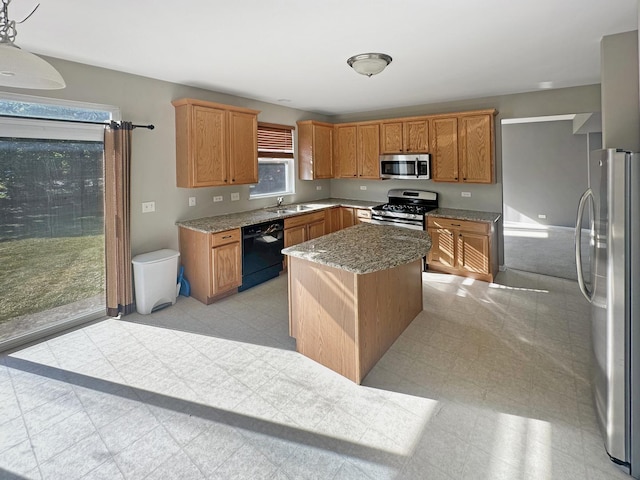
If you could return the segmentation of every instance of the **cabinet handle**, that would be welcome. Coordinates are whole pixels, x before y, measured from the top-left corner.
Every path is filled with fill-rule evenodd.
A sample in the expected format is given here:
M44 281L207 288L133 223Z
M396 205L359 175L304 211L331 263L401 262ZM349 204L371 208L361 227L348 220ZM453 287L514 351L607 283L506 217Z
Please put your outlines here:
M224 181L226 183L229 181L225 178Z
M458 224L453 224L453 223L450 225L458 227L462 225Z
M453 179L457 181L458 179L458 177L456 177Z
M235 178L232 178L231 182L232 181L233 184L235 182Z
M232 235L225 235L227 236L223 236L222 239L226 239L231 238L234 236Z
M466 181L467 180L466 177L463 177L463 181Z

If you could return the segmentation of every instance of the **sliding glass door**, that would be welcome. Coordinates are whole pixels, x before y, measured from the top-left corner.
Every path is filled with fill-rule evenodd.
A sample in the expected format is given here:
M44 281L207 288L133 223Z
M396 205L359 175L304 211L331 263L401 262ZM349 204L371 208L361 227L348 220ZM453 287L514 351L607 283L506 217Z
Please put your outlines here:
M44 120L16 120L3 118L0 140L0 275L0 346L25 337L32 337L39 332L48 333L69 323L104 315L105 309L103 169L103 127L61 123ZM103 115L111 117L111 112L105 111Z

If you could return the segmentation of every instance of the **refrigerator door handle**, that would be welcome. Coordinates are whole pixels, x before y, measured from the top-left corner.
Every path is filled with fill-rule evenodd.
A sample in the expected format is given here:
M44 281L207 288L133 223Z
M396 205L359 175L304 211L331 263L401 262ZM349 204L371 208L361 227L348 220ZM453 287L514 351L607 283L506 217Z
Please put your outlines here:
M584 273L582 267L582 253L581 242L583 217L585 208L590 198L593 203L594 201L593 192L589 187L583 194L580 199L578 207L575 231L575 256L579 288L582 293L589 302L592 302L594 292L587 287L584 281Z

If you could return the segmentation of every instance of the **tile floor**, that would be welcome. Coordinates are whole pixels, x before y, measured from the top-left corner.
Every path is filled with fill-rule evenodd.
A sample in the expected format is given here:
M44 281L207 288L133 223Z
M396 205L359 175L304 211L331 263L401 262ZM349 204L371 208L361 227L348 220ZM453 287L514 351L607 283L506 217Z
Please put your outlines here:
M131 315L124 320L105 320L0 357L0 478L7 479L291 479L398 479L527 479L630 479L611 464L605 454L595 420L589 388L590 336L585 305L573 281L511 271L499 274L497 285L440 274L424 274L424 310L359 386L297 354L287 332L286 278L282 277L207 307L183 296L175 306L147 316Z

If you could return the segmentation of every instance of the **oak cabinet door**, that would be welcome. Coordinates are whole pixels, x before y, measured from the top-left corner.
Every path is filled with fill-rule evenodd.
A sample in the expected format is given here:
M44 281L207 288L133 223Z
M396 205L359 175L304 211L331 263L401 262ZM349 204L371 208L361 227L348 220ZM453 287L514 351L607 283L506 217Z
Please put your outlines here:
M380 133L380 128L379 124L374 124L370 125L358 125L357 129L358 137L358 146L357 150L358 162L358 175L360 178L375 179L380 179Z
M300 225L300 226L284 229L284 244L285 248L291 246L296 245L303 242L307 240L307 230L306 225Z
M455 247L454 232L451 230L445 229L427 228L432 241L432 246L428 256L427 263L433 262L437 262L445 266L452 267L456 267L455 254Z
M335 159L337 175L340 178L356 178L358 173L357 166L357 128L354 124L347 126L339 126L335 128L336 142L336 157Z
M455 116L450 118L441 118L433 119L430 126L431 138L432 162L432 179L435 181L458 182L458 120Z
M314 178L319 179L324 179L333 178L333 127L322 125L313 125L313 151L314 173Z
M341 207L341 222L342 228L347 228L351 226L355 225L355 212L353 208L345 207Z
M325 220L321 220L307 225L308 230L307 233L307 240L311 240L323 236L325 233Z
M404 151L408 153L428 153L429 151L428 120L422 120L408 121L404 123L403 133L404 141Z
M258 182L257 139L257 116L245 113L229 111L229 156L230 184L253 184Z
M477 116L464 116L459 118L460 150L460 165L462 181L469 183L493 183L493 172L492 129L493 115L479 115Z
M333 139L334 124L310 121L305 121L297 122L298 128L298 175L301 180L308 180L334 178L334 151Z
M470 272L477 273L489 273L489 237L485 235L473 234L474 233L459 232L457 239L457 255L458 267Z
M226 112L223 110L199 106L192 106L192 124L190 142L192 147L190 158L178 158L178 161L186 161L192 163L192 171L191 186L195 187L206 186L225 185L228 181L227 155L226 146Z
M383 154L394 154L403 152L403 123L400 122L381 123L380 140L381 140L380 151Z
M213 248L212 261L212 289L211 294L212 296L235 288L241 285L242 281L241 247L239 242L235 242L229 244Z

